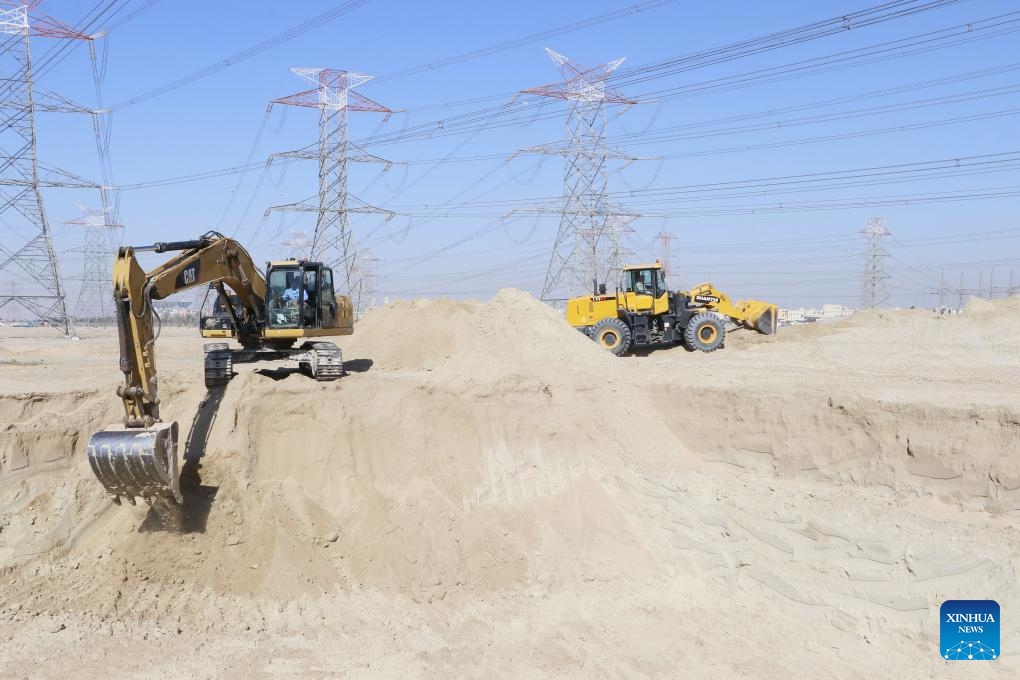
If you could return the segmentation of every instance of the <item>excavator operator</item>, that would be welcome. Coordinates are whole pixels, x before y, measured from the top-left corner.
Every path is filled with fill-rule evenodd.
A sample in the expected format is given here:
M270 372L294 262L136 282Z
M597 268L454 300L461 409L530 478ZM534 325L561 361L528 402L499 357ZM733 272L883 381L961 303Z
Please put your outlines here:
M289 306L297 306L301 295L300 277L296 275L291 278L290 287L284 290L281 297L283 302Z

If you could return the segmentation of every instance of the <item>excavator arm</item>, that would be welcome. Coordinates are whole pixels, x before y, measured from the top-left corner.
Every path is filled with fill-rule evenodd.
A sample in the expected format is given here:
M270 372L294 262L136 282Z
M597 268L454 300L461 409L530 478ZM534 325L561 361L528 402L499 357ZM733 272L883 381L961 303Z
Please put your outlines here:
M771 335L776 332L778 317L778 308L776 304L755 300L732 302L728 296L717 289L710 283L704 283L691 290L688 294L691 305L701 307L728 317L738 324L766 335Z
M242 310L239 322L239 335L242 345L257 344L260 325L264 322L266 283L246 250L237 242L215 233L210 233L193 241L159 243L146 247L121 247L114 266L113 284L120 343L120 370L124 373L125 383L117 390L125 404L125 427L148 427L159 420L155 348L159 319L152 305L152 300L160 300L186 290L211 284L227 285L237 294ZM140 266L135 253L145 251L157 252L184 251L147 273Z
M117 503L122 496L134 504L136 496L149 501L172 499L181 502L177 471L177 424L160 422L155 345L159 332L159 317L151 303L189 289L215 284L222 296L224 284L236 293L241 304L241 315L235 320L242 345L257 344L265 308L266 282L247 252L238 242L211 231L197 240L120 248L113 270L113 286L120 346L120 367L125 381L116 388L126 410L123 426L95 432L89 440L88 457L94 473ZM183 251L146 273L137 260L136 252L162 252Z

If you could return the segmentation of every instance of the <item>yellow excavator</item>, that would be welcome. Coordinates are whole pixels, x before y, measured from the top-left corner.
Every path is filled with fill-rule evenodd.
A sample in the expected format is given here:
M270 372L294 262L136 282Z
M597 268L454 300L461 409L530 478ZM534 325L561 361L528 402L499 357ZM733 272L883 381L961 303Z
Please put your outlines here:
M566 304L566 318L569 323L618 356L634 349L664 344L681 344L693 351L711 352L723 346L729 322L768 335L776 333L778 310L775 304L754 300L734 302L710 283L704 283L687 292L668 290L664 269L659 262L626 266L623 271L623 287L612 294L606 293L604 284L596 288L591 295L572 298Z
M168 507L182 503L177 463L178 423L160 421L155 344L159 335L160 320L152 303L189 289L212 286L219 296L219 304L229 322L207 337L236 338L241 347L232 349L228 342L207 343L204 348L205 385L210 388L226 384L232 378L234 362L290 359L295 361L317 381L337 380L344 374L341 351L334 343L316 340L321 337L350 335L353 331L353 310L349 297L335 294L331 269L321 263L298 260L268 262L264 277L240 243L212 231L194 240L156 244L144 247L120 247L114 266L113 287L120 348L120 366L125 382L116 388L125 408L124 422L92 434L86 451L92 470L116 503L142 498L165 517ZM137 253L144 252L179 252L168 261L146 273L138 262ZM297 339L316 338L295 347Z

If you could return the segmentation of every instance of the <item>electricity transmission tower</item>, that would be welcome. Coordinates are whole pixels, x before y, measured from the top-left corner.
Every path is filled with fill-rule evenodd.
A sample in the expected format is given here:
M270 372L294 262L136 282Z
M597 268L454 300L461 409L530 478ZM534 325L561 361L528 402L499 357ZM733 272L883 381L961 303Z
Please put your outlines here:
M672 267L671 257L672 249L672 243L678 237L670 231L656 233L655 239L660 243L660 261L665 271L667 283L671 280L676 281L676 275Z
M888 298L886 282L889 277L885 270L885 259L888 255L882 244L882 239L892 234L886 227L884 218L869 218L865 226L858 232L865 236L867 242L861 302L861 309L868 309L875 308L885 303Z
M290 256L299 259L308 255L311 246L311 242L308 237L308 233L304 231L291 231L289 237L281 244L289 249Z
M66 224L85 225L85 234L83 272L82 282L75 310L75 318L80 322L84 322L91 326L97 326L109 322L113 316L111 274L109 264L116 249L116 243L120 240L113 237L114 230L124 228L118 224L110 224L108 216L109 208L94 209L79 205L84 214L82 217L67 221Z
M562 143L527 148L521 152L561 155L565 161L562 205L558 208L532 208L515 211L524 213L559 214L560 220L541 293L542 300L561 299L590 288L596 282L603 283L617 279L627 253L623 244L623 237L631 231L630 223L640 215L612 206L607 198L608 162L612 159L630 161L637 160L612 149L605 143L606 106L615 104L632 105L638 103L607 86L605 80L624 62L622 58L591 68L584 68L547 47L546 52L560 70L563 81L525 90L521 93L560 99L568 102L567 137Z
M392 212L370 205L348 193L348 164L352 162L376 162L385 164L384 171L390 167L390 162L365 152L348 138L348 111L371 111L390 115L392 110L352 90L373 76L326 68L291 68L292 72L313 84L314 88L271 101L270 107L275 104L319 109L319 138L317 147L275 154L270 158L293 158L316 159L319 165L318 203L314 204L303 202L271 207L268 211L308 211L317 213L317 221L309 255L310 259L323 262L333 268L343 285L343 291L351 297L355 310L360 309L363 283L357 276L356 249L353 243L350 219L350 213L382 213L392 218Z
M12 293L0 296L0 311L11 304L61 330L67 336L73 335L73 321L67 311L66 292L61 278L48 219L44 207L41 187L96 187L64 171L43 165L46 176L41 176L37 152L36 111L83 111L57 95L36 93L34 89L30 45L30 36L83 40L94 39L48 17L35 19L29 16L29 6L23 5L0 10L0 117L3 121L0 131L0 219L5 228L0 244L0 283L6 283Z
M364 248L358 252L358 260L355 266L357 278L361 283L360 307L354 308L358 315L367 311L375 305L376 287L375 283L378 277L376 266L379 260L370 249Z

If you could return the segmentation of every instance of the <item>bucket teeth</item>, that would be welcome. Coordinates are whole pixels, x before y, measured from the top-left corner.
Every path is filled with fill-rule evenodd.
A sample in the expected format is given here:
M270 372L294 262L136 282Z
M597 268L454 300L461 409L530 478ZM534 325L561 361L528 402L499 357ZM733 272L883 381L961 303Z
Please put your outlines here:
M160 498L171 499L178 503L183 501L179 484L177 453L178 431L177 422L169 423L160 423L151 428L139 429L115 427L95 432L89 440L87 454L93 472L108 492L117 500L124 498L134 505L136 496L146 499Z

